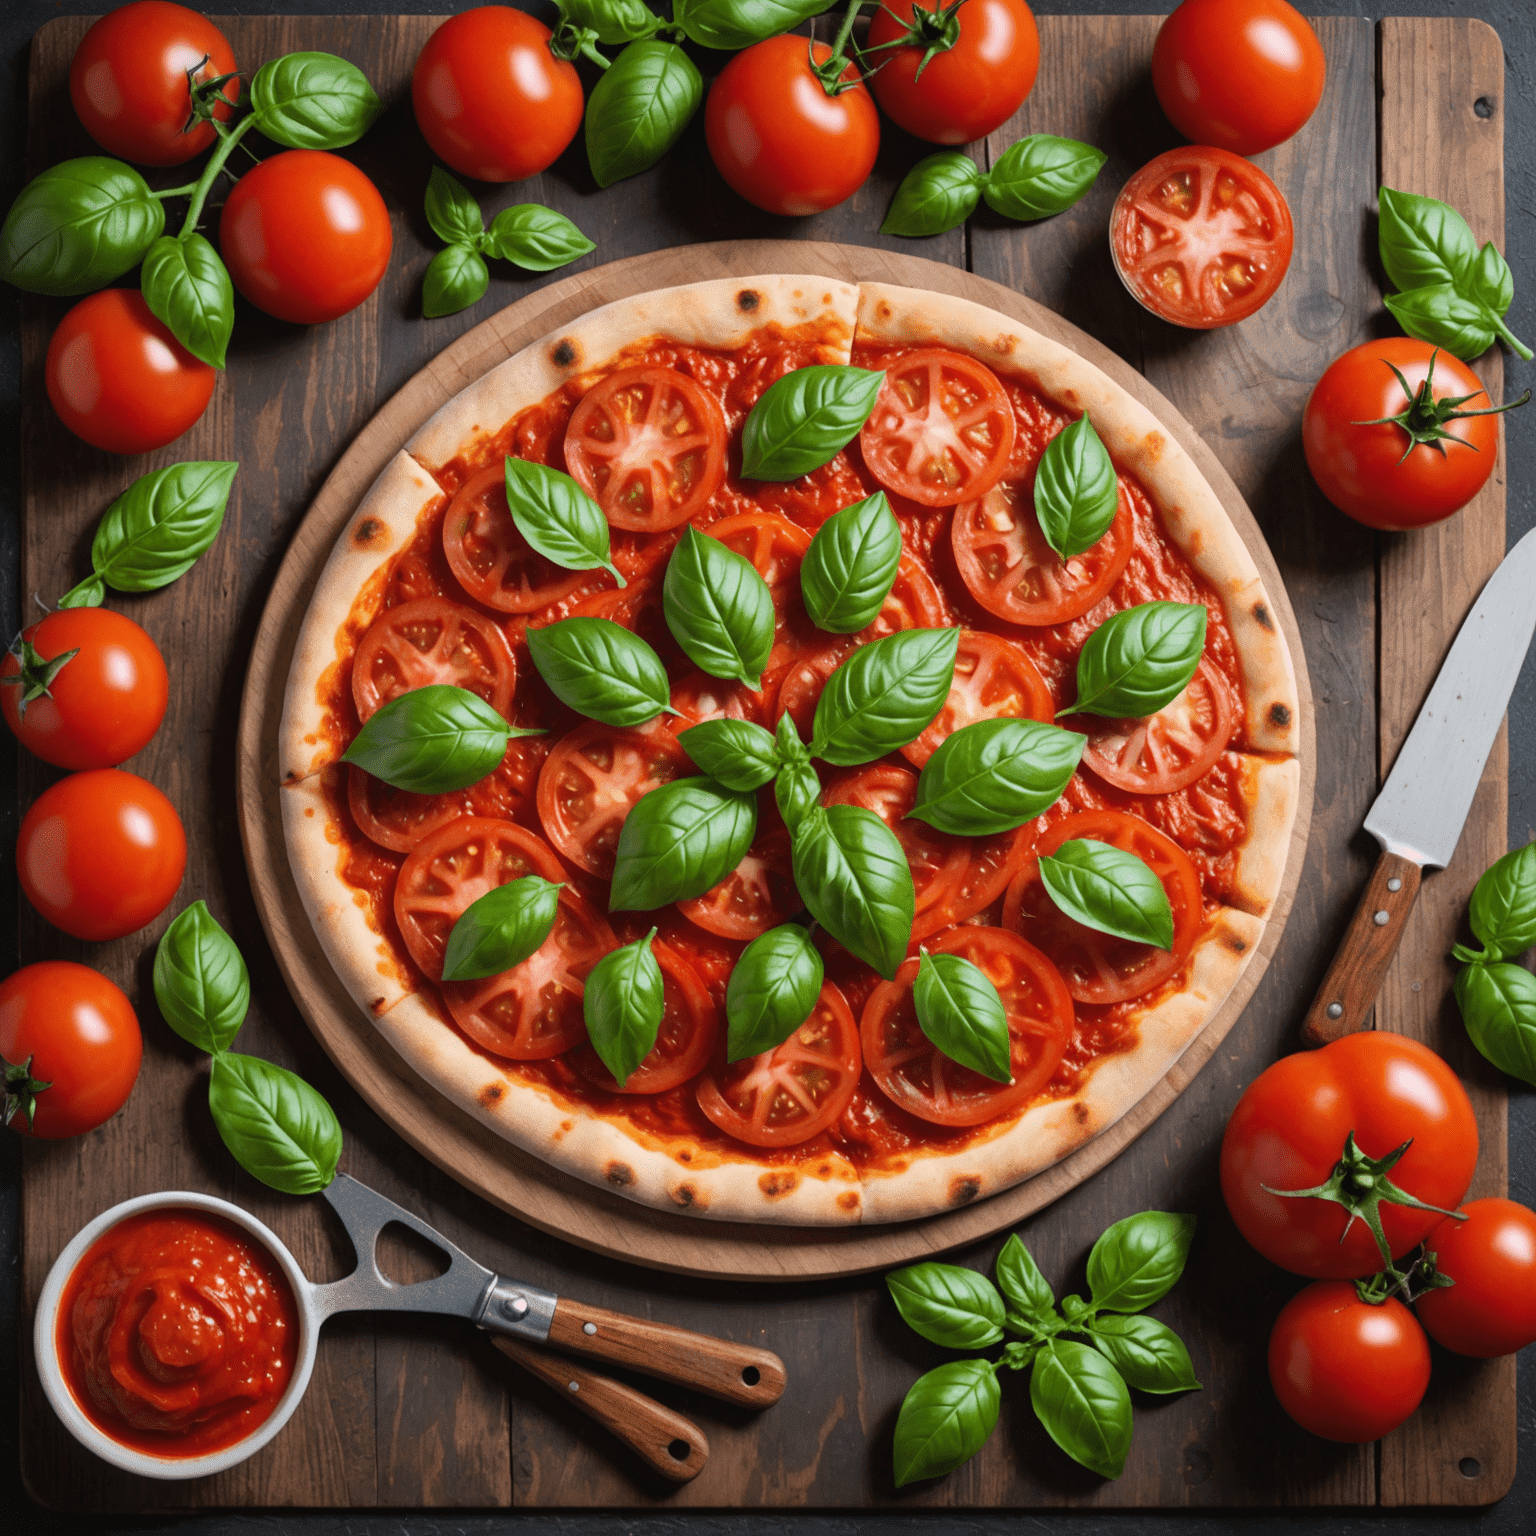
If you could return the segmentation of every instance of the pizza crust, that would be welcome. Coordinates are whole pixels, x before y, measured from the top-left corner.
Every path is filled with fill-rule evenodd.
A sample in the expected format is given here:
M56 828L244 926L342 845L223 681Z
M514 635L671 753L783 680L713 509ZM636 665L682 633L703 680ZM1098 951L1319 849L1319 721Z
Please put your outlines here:
M1295 758L1278 759L1243 756L1242 788L1248 808L1248 838L1239 850L1230 898L1233 905L1257 917L1268 918L1280 891L1300 796L1300 764Z

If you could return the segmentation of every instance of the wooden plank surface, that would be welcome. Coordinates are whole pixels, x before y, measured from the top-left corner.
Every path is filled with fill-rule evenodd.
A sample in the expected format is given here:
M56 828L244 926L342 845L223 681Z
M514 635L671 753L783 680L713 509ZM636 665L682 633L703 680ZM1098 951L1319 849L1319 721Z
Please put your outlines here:
M230 762L243 662L280 554L331 465L375 408L455 335L544 279L497 274L477 310L435 323L419 319L419 280L434 248L418 211L430 161L412 123L404 82L434 18L222 19L239 59L251 63L297 47L330 49L364 66L391 109L350 155L377 181L395 216L396 258L377 296L335 325L303 332L241 306L228 374L194 434L141 464L82 450L41 404L41 355L65 302L24 304L24 588L52 598L81 573L90 531L104 504L142 469L189 456L243 459L223 538L191 575L159 595L117 601L159 639L177 676L166 727L132 766L168 791L186 819L192 856L179 904L204 896L250 958L255 1001L240 1046L299 1069L330 1097L347 1129L346 1169L413 1209L486 1263L600 1305L766 1344L785 1356L792 1385L783 1403L756 1420L683 1393L660 1393L704 1427L713 1449L706 1475L676 1493L650 1481L555 1395L518 1377L462 1325L359 1314L328 1326L310 1393L284 1436L238 1470L202 1484L147 1485L116 1476L72 1445L41 1400L25 1349L23 1472L30 1490L49 1505L117 1512L226 1505L433 1506L1103 1506L1370 1505L1379 1498L1373 1450L1326 1446L1299 1433L1275 1408L1263 1375L1263 1337L1294 1283L1246 1250L1222 1210L1214 1173L1220 1130L1244 1083L1285 1048L1365 874L1360 819L1377 783L1376 542L1323 504L1305 472L1295 431L1301 404L1323 362L1366 334L1376 310L1363 217L1374 187L1374 37L1363 20L1318 22L1331 67L1323 108L1296 142L1265 157L1303 231L1291 275L1276 302L1236 331L1195 336L1158 325L1129 301L1111 275L1102 231L1109 200L1127 173L1161 148L1145 70L1155 21L1041 16L1044 71L1015 131L1051 130L1101 142L1113 157L1091 197L1065 217L1026 229L978 218L971 230L921 244L921 254L975 268L1057 308L1145 371L1217 449L1265 527L1301 616L1322 729L1314 847L1287 937L1264 987L1221 1054L1134 1150L1022 1230L1057 1291L1082 1289L1085 1252L1106 1222L1149 1206L1197 1211L1203 1219L1189 1275L1157 1311L1189 1341L1204 1392L1169 1403L1137 1402L1136 1441L1124 1479L1105 1485L1050 1445L1015 1389L986 1451L955 1477L897 1498L890 1484L889 1437L905 1387L943 1355L905 1330L879 1286L866 1281L764 1290L622 1270L534 1232L476 1200L401 1144L332 1071L288 999L259 929L241 862ZM351 1256L322 1203L276 1197L246 1178L222 1150L201 1097L205 1064L156 1019L147 973L159 927L107 947L74 945L22 912L21 955L85 958L119 979L139 1001L147 1035L145 1077L124 1115L84 1142L26 1149L24 1295L29 1309L51 1256L95 1210L149 1188L209 1189L239 1200L277 1230L315 1280L340 1276ZM695 125L662 168L600 195L576 146L542 178L486 194L487 212L514 201L540 200L572 216L600 245L587 263L698 240L766 234L913 248L874 234L895 180L924 148L889 129L874 179L847 205L805 222L759 215L723 191ZM1484 1475L1469 1479L1445 1458L1458 1445L1492 1446L1480 1425L1514 1424L1513 1380L1458 1381L1441 1362L1425 1412L1437 1426L1432 1446L1382 1447L1383 1502L1486 1502L1508 1484L1492 1448ZM90 148L67 105L63 74L85 21L67 17L44 28L33 51L30 171ZM1410 701L1382 722L1387 758L1434 662L1382 647L1381 695ZM1477 40L1420 21L1382 29L1383 85L1397 78L1399 51L1451 54ZM1445 996L1438 937L1402 959L1423 966L1424 1006ZM1498 161L1476 160L1455 115L1443 170L1464 155L1498 186ZM1481 801L1473 813L1495 852L1503 848L1502 809ZM21 793L32 800L54 773L24 760ZM1484 201L1473 226L1496 237L1503 212ZM995 1239L958 1256L989 1267ZM1467 207L1461 172L1443 194Z

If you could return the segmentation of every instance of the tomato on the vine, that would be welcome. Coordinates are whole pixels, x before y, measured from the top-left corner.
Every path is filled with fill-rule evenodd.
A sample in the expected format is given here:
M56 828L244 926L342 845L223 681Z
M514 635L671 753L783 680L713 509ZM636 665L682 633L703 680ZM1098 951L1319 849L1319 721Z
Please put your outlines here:
M135 0L97 19L81 40L71 62L69 82L71 100L86 131L111 154L142 165L169 166L187 161L213 144L216 131L208 121L194 121L189 77L200 82L234 74L236 65L230 44L208 18L167 0ZM232 105L239 96L240 80L231 78L221 90ZM228 106L215 109L220 120L229 118Z
M891 119L915 136L938 144L959 145L982 139L1006 122L1025 101L1036 79L1040 52L1036 22L1026 0L896 0L880 6L871 19L866 50L878 64L870 83L877 101Z
M1483 1359L1513 1353L1536 1341L1536 1212L1508 1199L1486 1198L1468 1203L1459 1214L1464 1219L1445 1218L1426 1236L1425 1248L1434 1255L1437 1273L1454 1281L1454 1285L1426 1290L1417 1300L1418 1317L1432 1339L1458 1353Z

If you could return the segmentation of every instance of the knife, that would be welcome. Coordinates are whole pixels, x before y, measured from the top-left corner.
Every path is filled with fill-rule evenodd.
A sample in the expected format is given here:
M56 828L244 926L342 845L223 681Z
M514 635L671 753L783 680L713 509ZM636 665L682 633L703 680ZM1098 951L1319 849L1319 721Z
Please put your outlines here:
M1536 532L1525 534L1495 570L1464 622L1364 824L1383 849L1354 916L1301 1029L1306 1044L1323 1045L1362 1028L1398 945L1426 868L1444 868L1450 862L1536 627Z

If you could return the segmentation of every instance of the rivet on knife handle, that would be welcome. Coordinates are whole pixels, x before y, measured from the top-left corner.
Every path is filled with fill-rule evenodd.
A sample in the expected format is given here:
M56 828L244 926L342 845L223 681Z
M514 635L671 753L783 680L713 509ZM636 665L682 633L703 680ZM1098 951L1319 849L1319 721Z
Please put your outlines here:
M1305 1044L1322 1046L1362 1028L1371 1011L1387 969L1397 949L1420 885L1422 871L1418 865L1389 851L1382 853L1332 964L1301 1028Z

